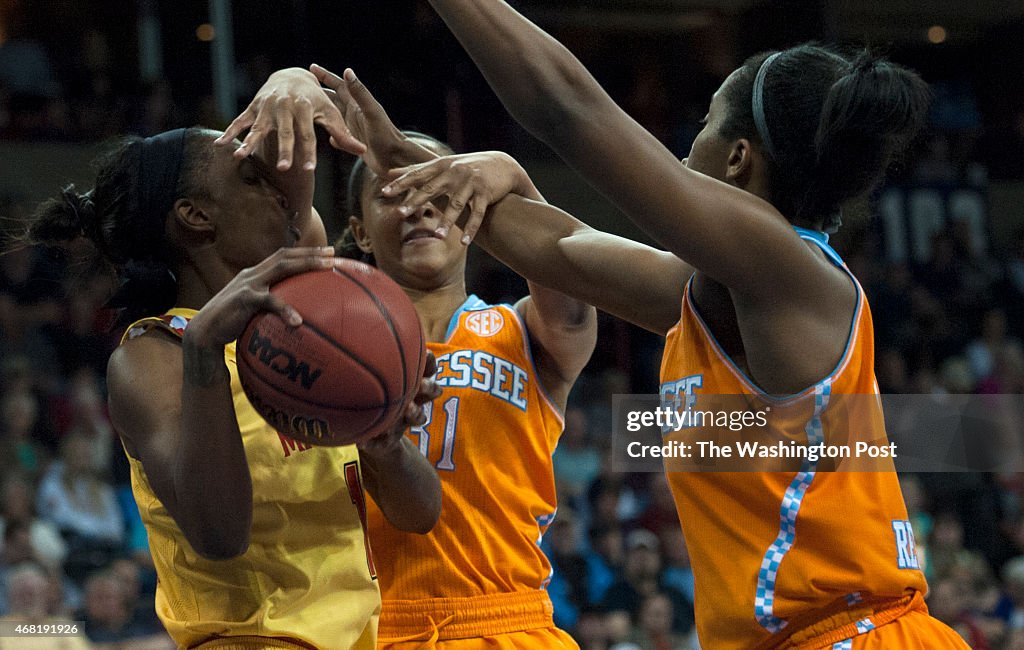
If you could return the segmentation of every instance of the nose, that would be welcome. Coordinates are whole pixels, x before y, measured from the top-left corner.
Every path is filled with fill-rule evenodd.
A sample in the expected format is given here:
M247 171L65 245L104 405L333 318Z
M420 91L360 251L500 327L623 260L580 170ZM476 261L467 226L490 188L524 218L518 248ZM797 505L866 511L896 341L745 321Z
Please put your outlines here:
M408 221L415 221L420 219L434 217L437 213L437 209L431 201L428 201L420 206L404 218Z

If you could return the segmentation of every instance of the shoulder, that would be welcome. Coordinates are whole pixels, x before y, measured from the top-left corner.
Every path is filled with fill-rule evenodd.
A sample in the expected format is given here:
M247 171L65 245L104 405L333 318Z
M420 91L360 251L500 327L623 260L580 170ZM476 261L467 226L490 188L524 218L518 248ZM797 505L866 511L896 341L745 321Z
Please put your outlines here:
M116 385L126 381L133 382L143 379L151 373L158 375L167 370L169 366L181 366L182 360L181 341L165 330L155 328L130 338L114 350L108 362L107 369L108 382Z

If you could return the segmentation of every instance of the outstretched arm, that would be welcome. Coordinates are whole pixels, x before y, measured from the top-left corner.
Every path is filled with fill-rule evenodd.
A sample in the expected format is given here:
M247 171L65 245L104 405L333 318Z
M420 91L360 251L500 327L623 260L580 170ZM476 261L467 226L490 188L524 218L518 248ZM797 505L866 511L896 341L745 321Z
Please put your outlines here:
M385 195L405 196L403 204L412 209L438 195L449 196L445 217L462 225L468 220L480 224L475 240L488 252L531 282L531 287L543 287L574 298L576 305L587 303L663 336L678 319L684 287L694 270L674 255L628 239L596 230L554 206L521 195L538 196L525 171L510 157L497 151L444 157L391 172L400 175L383 188ZM572 322L579 313L571 311L564 315Z
M783 217L768 203L751 194L685 168L657 139L619 108L584 67L566 48L501 0L429 0L466 49L510 113L533 134L549 145L661 245L731 289L757 300L760 296L777 295L781 286L790 297L814 306L835 288L821 281L821 262L800 240Z

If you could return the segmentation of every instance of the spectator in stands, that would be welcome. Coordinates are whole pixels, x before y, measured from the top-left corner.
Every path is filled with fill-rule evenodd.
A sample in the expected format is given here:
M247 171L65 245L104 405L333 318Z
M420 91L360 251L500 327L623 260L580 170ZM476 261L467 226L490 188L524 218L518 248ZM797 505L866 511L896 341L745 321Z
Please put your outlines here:
M1008 335L1006 312L1001 308L993 308L985 313L983 320L981 335L968 344L964 352L976 382L980 382L991 377L995 373L997 361L1007 355L1015 355L1019 358L1024 355L1024 350L1019 340Z
M695 637L681 635L673 631L673 603L671 598L662 592L656 592L644 598L640 605L637 623L627 643L615 645L612 649L659 650L691 650L697 647L693 644Z
M47 463L48 456L38 441L39 409L35 396L27 392L19 390L15 392L9 392L0 397L0 467L5 475L12 473L22 473L33 479L40 475Z
M174 648L174 644L162 630L156 631L133 620L132 611L124 589L116 576L108 571L90 575L85 584L85 599L84 610L80 617L83 621L86 635L92 642L100 644L118 644L131 640L131 647L141 646L147 648Z
M576 407L568 407L565 413L565 423L563 432L553 456L554 472L559 491L559 499L577 509L582 505L581 501L587 489L601 471L601 458L597 450L588 442L588 423L586 413L583 409Z
M34 495L31 482L22 474L14 473L6 475L0 487L0 538L10 522L19 522L27 525L33 557L50 571L59 571L66 555L67 548L57 528L50 522L36 516L34 508ZM0 554L4 546L0 542Z
M5 597L10 606L9 612L0 618L0 622L9 623L50 624L71 625L75 624L69 619L51 616L48 610L48 582L46 574L41 568L31 563L25 563L11 571L8 579ZM33 637L29 635L6 635L0 635L0 650L87 650L91 647L83 635L55 637Z
M572 510L565 506L560 506L557 516L544 537L544 549L552 565L552 576L547 586L554 608L554 620L557 627L567 630L573 630L577 625L581 607L586 601L586 560L580 552L581 544L578 520Z
M589 531L589 548L585 554L586 566L586 603L592 606L602 602L609 587L615 582L623 561L624 549L624 536L621 526L617 522L611 525L600 525L592 526Z
M654 533L645 529L636 529L629 533L626 539L626 554L619 580L611 586L605 594L602 604L607 611L626 611L634 621L639 616L640 604L644 599L657 593L665 595L671 601L673 621L672 628L677 634L690 634L694 621L693 605L682 593L664 584L662 578L662 563L658 538Z
M98 476L94 464L91 441L80 435L71 435L63 441L61 461L53 463L41 482L37 499L37 508L41 515L58 526L68 543L69 553L67 571L72 578L81 581L89 571L106 565L121 548L123 542L124 524L113 488Z

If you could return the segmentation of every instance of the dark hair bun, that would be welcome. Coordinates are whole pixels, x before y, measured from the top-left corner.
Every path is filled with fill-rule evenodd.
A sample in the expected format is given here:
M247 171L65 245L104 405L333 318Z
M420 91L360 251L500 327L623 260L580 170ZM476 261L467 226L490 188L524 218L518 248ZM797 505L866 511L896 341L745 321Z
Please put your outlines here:
M40 205L28 229L28 241L35 243L54 243L72 241L83 236L99 244L101 236L98 217L92 198L92 191L81 194L76 191L74 185L69 185L61 190L61 198L49 200Z

